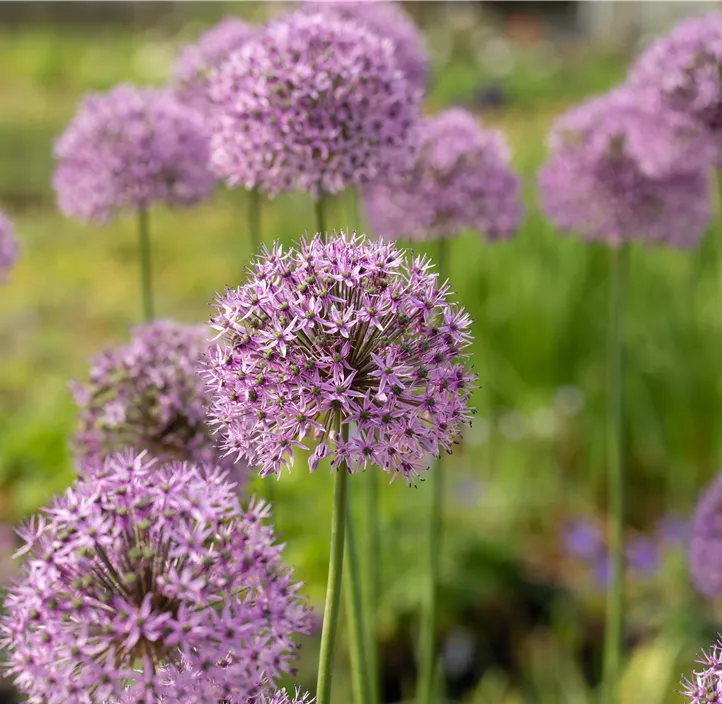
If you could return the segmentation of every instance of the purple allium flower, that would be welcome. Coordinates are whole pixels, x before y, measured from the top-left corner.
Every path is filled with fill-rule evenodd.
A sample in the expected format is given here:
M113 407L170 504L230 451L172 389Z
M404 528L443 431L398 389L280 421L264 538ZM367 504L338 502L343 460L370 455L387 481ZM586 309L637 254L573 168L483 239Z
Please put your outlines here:
M269 693L264 692L261 696L258 704L312 704L316 698L311 698L309 693L302 693L298 687L293 695L288 694L285 689Z
M208 136L202 117L194 110L183 105L169 92L121 85L104 94L91 94L86 96L73 120L55 145L55 154L58 164L53 180L60 210L66 215L84 220L106 222L120 211L145 207L158 203L180 206L192 205L210 196L214 181L208 166L209 155Z
M509 153L503 137L498 131L481 129L473 115L463 109L450 109L436 116L422 119L418 130L420 146L415 162L410 170L391 179L372 183L364 191L364 209L372 230L383 238L407 237L416 240L451 237L468 228L482 233L490 239L499 239L511 236L518 226L522 213L519 191L520 180L509 168Z
M633 238L683 247L695 246L710 218L709 180L706 165L708 140L685 118L670 112L651 111L628 90L620 89L586 102L562 116L553 127L549 140L550 157L539 173L539 188L542 207L548 217L564 232L574 231L591 240L604 240L614 246Z
M283 466L292 466L294 451L308 435L320 441L308 462L311 472L326 455L335 470L345 462L350 472L363 470L369 462L395 477L399 472L408 483L415 480L429 455L437 456L442 448L448 451L472 411L466 405L475 376L467 369L470 319L465 310L448 302L450 284L439 282L429 260L419 256L411 262L393 243L371 240L362 235L342 233L326 239L318 235L303 238L297 247L284 252L278 243L269 251L266 247L250 268L245 284L218 297L212 324L225 338L227 346L214 352L208 368L209 381L216 395L212 413L224 434L224 447L260 467L260 475L279 474ZM356 423L355 437L345 440L341 428Z
M81 477L40 516L19 531L29 556L5 601L6 613L2 620L3 645L9 650L8 667L18 687L31 701L61 704L131 701L205 704L210 701L245 702L289 669L296 648L290 636L307 629L307 612L281 556L272 528L264 524L269 509L259 501L242 511L233 487L219 469L176 463L157 466L143 454L110 456L102 466L81 467Z
M4 283L7 279L8 273L15 263L18 255L18 244L14 234L14 227L12 222L0 210L0 283Z
M722 595L722 473L706 488L699 499L692 518L688 554L688 563L692 582L698 591L709 598L713 598Z
M572 521L563 528L562 535L564 550L569 556L588 560L592 560L605 552L604 538L600 527L594 522L588 519L580 518Z
M256 32L256 28L238 19L228 17L202 35L195 44L189 45L182 50L174 67L171 84L176 95L180 101L205 112L209 109L208 92L211 73L234 52L241 48Z
M227 61L212 76L210 93L215 105L211 165L231 186L258 189L271 195L296 189L307 191L317 198L326 193L333 194L406 167L413 151L412 127L418 119L421 91L412 87L395 64L392 43L353 23L330 16L297 12L273 22Z
M644 576L648 577L654 574L657 570L659 566L659 556L658 547L655 541L651 538L644 535L639 535L629 540L625 547L625 553L626 563L630 571L640 576Z
M689 704L722 704L722 641L718 639L708 652L703 650L696 662L702 667L692 672L691 680L684 676L681 683L683 689L677 692L687 698Z
M428 57L423 36L410 17L399 4L382 0L372 0L364 2L320 1L311 0L302 4L305 11L332 14L359 24L379 36L391 40L393 44L396 63L412 86L423 89L426 84L428 76Z
M666 35L656 40L639 58L630 71L629 84L660 110L671 110L689 117L707 133L713 145L707 154L719 160L722 153L722 12L713 12L680 22Z
M73 383L72 388L79 411L78 425L73 441L76 452L82 457L100 457L130 447L147 450L160 460L177 460L205 464L221 464L230 469L232 461L222 458L206 422L211 399L199 371L201 359L209 349L207 327L185 325L170 321L157 321L133 327L130 343L107 349L93 359L87 384ZM234 479L240 479L242 474L234 469Z

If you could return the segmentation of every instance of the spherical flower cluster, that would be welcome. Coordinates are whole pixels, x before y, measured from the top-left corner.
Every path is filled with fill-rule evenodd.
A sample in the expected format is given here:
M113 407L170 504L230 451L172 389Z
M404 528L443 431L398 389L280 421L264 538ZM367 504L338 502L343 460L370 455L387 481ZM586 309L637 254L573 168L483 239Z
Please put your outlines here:
M233 53L241 48L252 36L256 29L250 25L235 18L226 18L199 38L196 43L185 47L181 52L173 69L171 84L176 95L180 101L205 112L209 109L208 92L211 72L215 69Z
M296 647L290 636L307 629L308 615L297 593L300 585L292 582L271 528L264 524L269 510L260 502L242 511L233 488L218 469L178 463L157 466L142 455L119 455L108 458L102 466L81 467L80 479L37 518L20 530L29 557L7 597L1 627L8 654L8 668L18 688L34 702L65 704L133 701L203 703L218 701L244 704L289 668Z
M206 422L210 400L204 381L198 373L201 359L209 349L208 332L205 326L189 326L170 321L158 321L134 327L130 343L105 350L93 360L87 384L73 383L72 388L79 411L78 427L74 436L74 448L81 457L103 457L109 453L130 447L146 450L159 459L189 461L198 463L231 465L231 459L223 459ZM240 479L240 472L234 472L234 479Z
M406 237L417 240L451 237L468 228L481 232L492 240L510 236L517 228L522 215L522 207L519 194L520 180L509 168L509 152L500 132L481 129L473 116L463 109L451 109L436 116L423 119L419 127L419 150L414 164L410 170L391 179L372 183L364 190L364 208L372 231L384 238Z
M329 13L359 24L379 36L391 40L394 47L394 57L398 66L412 86L423 89L427 83L429 62L423 36L409 16L399 4L385 0L372 0L364 2L347 2L336 0L324 1L310 0L303 3L304 10L310 12Z
M284 252L279 244L263 251L250 268L245 284L218 297L216 314L210 322L227 341L212 354L208 369L209 382L216 394L212 412L225 437L224 446L260 467L261 475L279 474L284 466L291 467L294 452L308 435L319 442L308 463L312 472L323 457L330 457L332 470L344 466L351 473L375 464L393 477L401 474L407 482L415 481L428 456L448 451L471 412L466 405L475 378L466 366L471 320L464 310L448 302L450 284L439 282L427 259L419 257L410 262L394 244L343 233L326 239L319 235L303 238L297 247Z
M208 136L202 117L195 111L183 105L169 92L122 85L104 94L87 95L73 120L55 145L55 154L58 164L53 180L59 207L63 214L85 220L106 222L119 211L140 209L158 203L180 206L192 205L209 196L213 186L213 177L208 167L209 153Z
M273 22L219 68L212 77L210 91L213 103L212 167L232 185L274 194L299 189L316 196L336 193L406 167L412 152L412 127L417 121L422 91L412 87L395 64L392 43L355 24L331 16L298 12Z
M9 272L15 263L18 255L18 245L14 235L14 227L11 221L0 210L0 283L5 282Z
M281 690L278 690L272 693L264 693L260 699L259 704L312 704L313 700L308 693L303 693L297 688L294 695L290 695L285 689Z
M586 102L562 116L552 130L549 140L550 157L539 173L539 190L543 210L560 230L576 232L589 240L602 240L615 245L634 238L681 247L690 247L697 243L710 218L710 201L706 150L707 141L684 117L668 112L656 114L625 88Z
M661 110L671 110L690 117L714 142L713 153L719 159L722 155L722 12L714 12L680 22L666 35L653 42L632 67L629 78L631 86Z
M688 561L691 579L697 590L709 598L713 598L722 595L722 522L719 518L722 514L722 476L720 474L702 494L695 509L690 530L688 553Z
M682 682L682 689L677 693L687 698L688 704L722 704L722 640L718 640L708 652L703 651L697 661L701 668L693 672L691 678L683 677Z

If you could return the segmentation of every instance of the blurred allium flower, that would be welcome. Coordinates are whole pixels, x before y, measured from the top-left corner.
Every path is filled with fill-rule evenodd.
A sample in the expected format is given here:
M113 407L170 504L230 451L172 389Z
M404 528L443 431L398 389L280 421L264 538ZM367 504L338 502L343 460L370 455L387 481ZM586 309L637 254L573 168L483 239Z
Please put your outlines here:
M217 298L217 313L210 323L225 337L227 346L214 352L208 371L209 383L216 391L213 413L225 436L224 445L261 467L261 475L280 474L282 467L292 465L294 451L308 434L320 441L308 463L313 472L321 458L328 456L335 470L345 462L350 471L361 471L370 462L395 477L399 472L407 482L415 481L427 457L449 449L471 413L466 404L475 376L467 369L465 348L469 345L471 320L464 310L447 302L450 292L448 283L440 284L427 259L418 257L411 263L394 244L343 233L325 240L319 235L302 239L298 246L284 253L279 244L263 252L250 268L247 282ZM355 423L357 430L349 441L343 440L342 425Z
M209 108L208 99L211 72L215 69L233 53L241 48L256 32L256 28L235 18L228 17L202 35L195 44L189 45L182 50L174 67L171 84L176 95L182 102L205 112Z
M655 540L645 535L639 535L629 540L625 548L626 563L630 570L632 572L638 576L648 577L656 573L659 566L659 554L658 547Z
M170 321L156 321L133 328L130 342L104 351L93 360L87 384L73 383L72 390L80 413L74 440L75 451L82 457L102 456L130 447L147 450L154 456L164 460L186 460L198 463L231 465L231 459L223 459L206 423L210 398L203 379L199 374L200 361L209 348L207 327L203 326L189 326Z
M210 196L214 179L208 167L209 152L207 132L201 116L194 110L183 105L169 92L121 85L104 94L93 94L86 96L73 120L54 146L58 165L53 178L59 207L63 214L81 219L105 222L121 211L149 206L158 203L189 206Z
M542 206L547 216L563 231L573 231L590 240L603 240L616 245L633 238L683 247L695 246L710 218L709 184L706 166L709 152L708 142L685 117L669 112L652 111L625 88L586 102L562 116L553 127L549 140L550 157L539 173L539 187Z
M688 560L691 579L698 591L710 598L722 595L722 521L720 517L722 510L722 475L719 475L703 492L695 509L692 519L688 551Z
M594 559L606 551L602 530L596 522L585 518L576 518L563 527L562 540L565 552L570 556L590 560Z
M685 545L689 538L689 522L683 518L673 513L669 513L662 517L658 522L656 528L656 532L659 539L664 543L671 545Z
M331 16L298 12L273 22L219 68L211 80L210 95L215 104L212 143L212 167L232 185L258 189L271 195L295 189L307 191L317 198L326 193L332 194L406 167L412 152L412 137L419 110L421 91L412 87L395 64L392 43L355 24Z
M5 601L6 613L2 620L3 643L9 650L9 668L19 689L33 701L51 704L132 701L202 704L213 701L244 703L289 668L295 648L290 636L307 628L307 614L288 570L280 560L281 546L275 545L273 529L263 523L269 512L262 503L252 503L247 510L241 510L233 488L218 469L178 463L156 466L141 454L110 456L102 467L81 467L81 478L45 511L19 531L29 557Z
M18 256L18 245L14 235L14 227L11 221L0 210L0 283L5 282L9 271L13 266Z
M311 0L303 3L304 10L312 12L329 13L354 22L364 27L380 37L390 39L393 43L396 63L412 86L424 89L428 75L428 59L423 36L401 5L383 0L373 0L364 2L320 1Z
M630 85L660 110L671 110L689 117L711 137L715 146L714 154L718 160L722 155L722 12L714 12L680 22L666 35L656 40L639 58L630 71Z
M510 169L508 150L502 135L497 131L481 129L473 115L462 109L450 109L436 116L422 119L418 129L420 148L414 164L410 170L391 179L372 183L365 189L364 204L366 215L375 234L385 238L407 237L417 240L451 237L466 229L476 230L491 239L500 239L510 236L517 228L522 215L522 208L519 192L520 180Z
M677 692L688 699L689 704L722 704L722 641L718 640L708 652L703 650L696 662L701 668L692 672L691 680L684 676L681 683L683 689Z

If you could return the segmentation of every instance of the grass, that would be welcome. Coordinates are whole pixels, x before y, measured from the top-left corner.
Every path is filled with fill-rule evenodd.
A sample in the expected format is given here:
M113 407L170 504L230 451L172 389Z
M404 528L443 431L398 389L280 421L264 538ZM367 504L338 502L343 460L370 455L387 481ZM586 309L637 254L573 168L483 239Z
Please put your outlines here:
M604 517L604 415L605 331L608 279L606 250L557 235L536 211L533 183L548 125L565 104L612 85L624 72L619 57L572 54L556 75L539 76L527 60L504 83L511 105L484 120L505 130L526 183L527 216L520 234L508 242L488 246L468 232L451 243L448 270L455 292L476 320L473 354L482 387L473 397L480 416L449 463L446 548L442 563L441 623L446 634L489 613L488 605L513 603L530 581L563 590L548 619L532 618L513 633L513 661L486 667L473 702L584 702L592 699L579 667L585 631L598 621L603 599L590 590L570 587L557 545L557 530L564 515L594 511ZM140 316L135 221L122 219L104 228L84 226L60 217L53 208L51 146L85 90L106 88L121 80L160 81L168 70L177 38L159 34L50 32L31 28L0 39L0 62L9 68L0 79L0 203L17 222L23 255L0 295L0 520L15 522L66 486L73 476L68 441L75 417L67 381L85 377L88 358L105 346L122 342ZM716 233L711 231L697 250L688 253L635 247L631 251L625 396L630 527L643 530L669 508L688 514L702 483L719 467L722 414L718 384L720 327ZM249 252L245 229L246 196L220 190L211 202L190 211L153 210L150 215L158 313L189 322L206 320L214 292L238 281ZM693 652L714 632L715 614L689 593L683 567L675 557L663 581L633 598L632 626L644 634L629 661L622 701L662 702L673 687L677 666L688 670ZM380 490L382 546L380 628L385 642L403 651L415 637L413 622L423 593L420 552L427 495L397 483ZM325 585L332 483L322 471L309 476L299 460L294 472L278 483L276 493L288 555L314 604L321 604ZM311 202L291 195L264 207L264 236L290 243L315 222ZM484 76L463 62L437 73L429 108L467 101ZM571 385L584 392L585 406L574 416L558 412L558 390ZM301 681L312 685L317 643L310 639L301 661ZM346 227L351 216L346 200L333 203L329 226ZM340 694L350 686L342 671L334 683ZM482 622L474 636L490 631L496 622ZM542 430L544 417L555 426L553 434Z

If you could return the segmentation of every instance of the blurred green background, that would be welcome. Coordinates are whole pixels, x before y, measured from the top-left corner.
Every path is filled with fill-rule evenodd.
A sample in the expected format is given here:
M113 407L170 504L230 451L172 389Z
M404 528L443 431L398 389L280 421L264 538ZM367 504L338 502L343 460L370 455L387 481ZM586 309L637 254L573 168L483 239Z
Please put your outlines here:
M482 387L473 398L479 413L458 452L449 459L440 633L443 665L450 700L500 704L592 701L598 678L604 592L593 570L569 554L560 536L568 520L581 518L603 528L605 520L604 387L608 273L608 250L559 235L538 213L534 184L549 124L567 105L617 84L640 45L674 19L670 3L406 3L427 36L433 67L427 111L462 104L505 132L525 182L526 217L520 233L508 242L488 246L473 232L452 242L448 275L459 298L475 318L474 360ZM86 91L106 89L121 81L163 84L179 48L225 15L261 20L285 10L281 3L0 3L0 205L16 222L22 255L8 285L0 288L0 520L14 524L74 477L68 443L75 417L67 381L85 378L88 358L105 346L123 342L140 315L135 226L131 218L100 228L66 220L56 212L51 188L52 146ZM722 458L720 381L722 220L717 216L699 249L686 253L658 248L633 248L625 328L626 359L624 395L628 497L626 521L630 540L653 534L656 522L668 515L688 516L701 486L713 476ZM720 612L689 588L682 548L657 543L654 564L646 573L630 575L624 702L673 702L680 672L690 670L694 653L715 638ZM189 322L206 320L214 292L239 281L250 252L245 232L246 196L219 188L212 201L188 211L153 210L151 222L158 314ZM392 702L411 697L419 602L422 596L427 492L398 483L382 488L382 590L380 611L385 697ZM322 471L310 476L299 464L276 485L276 522L287 543L287 556L318 612L325 591L332 482ZM278 197L264 209L264 239L290 242L315 226L312 203L303 196ZM307 688L315 682L316 640L305 641L298 680ZM331 227L356 227L350 195L332 203ZM338 701L349 699L344 657L336 684ZM677 15L698 11L698 3L685 3ZM613 15L606 5L627 7Z

